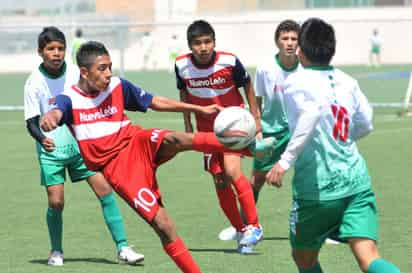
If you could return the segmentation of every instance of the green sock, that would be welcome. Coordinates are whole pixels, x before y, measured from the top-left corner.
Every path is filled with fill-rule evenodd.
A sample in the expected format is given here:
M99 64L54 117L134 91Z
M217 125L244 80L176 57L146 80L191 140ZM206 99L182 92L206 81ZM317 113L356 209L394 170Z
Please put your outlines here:
M389 262L383 259L379 258L374 260L373 260L371 264L370 264L367 272L370 273L400 273L400 270L396 266Z
M47 216L46 216L49 235L51 245L51 249L53 252L53 250L62 252L62 232L63 228L62 217L62 210L55 209L51 208L48 208L47 211Z
M322 269L321 268L319 263L318 262L315 266L309 269L299 269L299 273L323 273Z
M113 192L100 198L103 214L105 221L114 241L115 241L118 252L122 246L128 246L127 242L125 230L124 223Z

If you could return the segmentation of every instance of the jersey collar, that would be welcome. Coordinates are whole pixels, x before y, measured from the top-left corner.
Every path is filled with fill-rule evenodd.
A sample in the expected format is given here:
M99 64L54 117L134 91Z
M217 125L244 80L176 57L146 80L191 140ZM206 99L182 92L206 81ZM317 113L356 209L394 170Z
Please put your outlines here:
M52 75L48 73L44 67L44 66L42 62L39 66L39 71L46 77L50 79L55 79L59 78L63 75L65 74L66 70L66 63L64 62L60 70L60 73L57 75Z
M280 58L279 59L279 54L276 54L275 56L275 60L276 62L284 71L289 72L293 71L297 68L299 64L299 61L296 57L296 60L292 67L288 68L282 64Z
M191 61L196 68L202 69L206 69L214 65L217 61L219 57L219 56L216 51L214 51L210 63L206 64L201 64L197 63L192 53L191 58L190 56Z
M329 65L325 66L318 66L314 65L312 66L308 66L304 68L313 70L322 71L326 71L333 70L334 68L334 67Z

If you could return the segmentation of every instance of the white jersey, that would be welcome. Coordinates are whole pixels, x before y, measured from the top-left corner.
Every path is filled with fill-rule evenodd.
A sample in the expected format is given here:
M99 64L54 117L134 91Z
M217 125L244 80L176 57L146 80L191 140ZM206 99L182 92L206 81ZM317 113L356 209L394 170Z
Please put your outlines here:
M66 89L77 83L80 77L79 70L76 66L66 63L65 66L65 70L62 75L58 77L54 77L48 74L40 65L38 69L33 71L26 81L24 89L24 115L26 120L36 116L41 116L53 108L56 96L60 94ZM43 132L47 137L52 138L55 142L56 148L54 152L50 153L46 152L40 144L36 142L39 155L40 158L46 160L63 160L78 154L79 150L75 141L70 132L66 126L61 126L50 132Z
M287 169L295 163L295 174L293 182L294 197L299 199L316 200L332 200L355 194L370 187L370 180L364 160L358 151L355 141L372 130L372 109L355 80L338 69L331 67L311 67L303 70L290 76L285 83L285 93L284 100L290 129L292 137L279 163Z
M284 83L288 76L300 70L301 66L298 62L290 69L285 68L280 62L278 55L274 58L258 66L256 72L254 84L254 88L256 96L261 97L263 102L262 107L262 112L261 121L263 133L269 134L287 132L288 126L283 100L284 92Z

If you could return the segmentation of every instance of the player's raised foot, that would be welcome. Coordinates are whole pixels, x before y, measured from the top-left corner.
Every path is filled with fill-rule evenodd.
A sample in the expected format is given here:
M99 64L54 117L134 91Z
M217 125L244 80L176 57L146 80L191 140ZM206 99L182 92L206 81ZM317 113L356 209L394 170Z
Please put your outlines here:
M144 256L145 255L135 252L131 246L123 246L119 252L118 253L118 259L119 263L134 265L139 263L143 261L144 260Z
M218 237L221 241L225 241L236 240L237 238L237 233L236 229L232 226L229 227L224 229L219 233Z
M63 266L63 262L64 258L63 257L63 253L59 251L54 251L56 250L52 251L51 252L48 259L48 265L53 266Z
M265 137L267 138L260 139L256 139L250 143L248 147L250 151L256 158L261 159L267 158L271 156L274 151L275 150L277 141L275 137Z
M252 225L247 225L249 226L246 226L239 241L239 245L244 246L251 246L255 245L260 241L263 239L263 229L261 225L258 226L260 227L256 227Z

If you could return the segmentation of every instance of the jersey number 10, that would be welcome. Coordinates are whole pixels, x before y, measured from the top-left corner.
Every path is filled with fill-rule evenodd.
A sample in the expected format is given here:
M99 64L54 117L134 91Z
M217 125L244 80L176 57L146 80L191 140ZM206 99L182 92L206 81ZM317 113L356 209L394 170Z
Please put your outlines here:
M335 119L335 122L333 130L333 136L335 140L339 140L344 142L347 140L348 136L349 124L349 120L348 113L345 107L337 105L338 104L335 104L331 105L333 115Z

